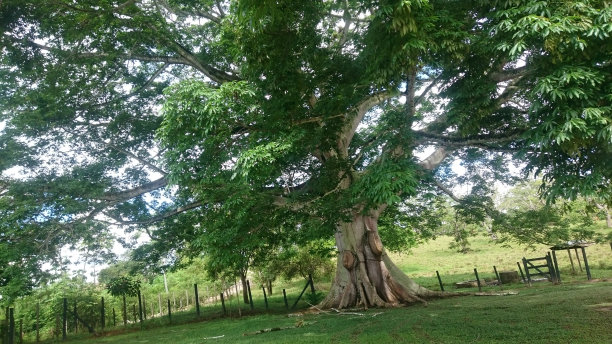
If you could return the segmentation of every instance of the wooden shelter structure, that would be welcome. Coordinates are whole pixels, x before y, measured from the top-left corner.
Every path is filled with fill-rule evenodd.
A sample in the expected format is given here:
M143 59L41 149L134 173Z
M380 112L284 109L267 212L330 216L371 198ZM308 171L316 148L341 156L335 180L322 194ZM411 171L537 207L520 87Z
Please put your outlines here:
M588 281L592 279L589 266L586 252L585 248L591 245L590 243L582 242L570 242L564 245L557 245L550 248L552 252L552 256L554 265L554 269L557 275L557 279L559 282L561 281L556 254L556 250L557 251L567 250L573 272L576 272L572 256L571 250L574 250L576 259L578 263L579 268L581 272L583 271L578 252L579 248L582 252L582 256Z

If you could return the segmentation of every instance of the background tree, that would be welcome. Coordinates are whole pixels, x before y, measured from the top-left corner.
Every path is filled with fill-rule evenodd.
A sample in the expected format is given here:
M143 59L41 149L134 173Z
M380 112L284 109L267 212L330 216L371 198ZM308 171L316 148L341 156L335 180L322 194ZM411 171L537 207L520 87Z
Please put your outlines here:
M127 313L126 296L137 296L140 290L140 280L132 278L128 276L122 276L111 279L107 284L106 288L109 293L113 296L121 296L123 303L123 313L124 325L127 324Z
M224 232L208 228L233 228L233 240L252 234L264 241L277 229L290 233L289 239L296 244L333 236L338 254L335 280L322 307L383 306L419 301L439 294L419 286L402 273L386 255L378 231L378 221L386 209L426 191L452 193L451 185L465 181L485 187L490 179L504 179L512 157L527 163L524 171L541 173L545 198L588 196L612 202L610 154L612 150L610 35L612 10L606 1L547 2L534 0L449 2L432 0L266 1L101 0L79 1L4 0L0 5L1 44L0 71L2 173L2 241L10 245L27 239L41 260L57 256L58 248L94 233L107 231L109 224L148 231L153 241L168 240L178 251L205 248ZM483 187L457 202L487 201ZM451 173L454 160L462 160L468 173L462 178ZM232 249L254 252L251 240L238 241ZM13 265L21 256L8 258Z
M536 181L519 184L508 191L498 206L500 212L493 223L493 229L500 237L500 242L511 243L532 247L537 244L552 246L561 246L573 243L586 242L602 239L604 226L597 222L598 211L594 203L581 198L571 201L567 200L559 201L555 204L549 204L538 197L538 188L540 183Z

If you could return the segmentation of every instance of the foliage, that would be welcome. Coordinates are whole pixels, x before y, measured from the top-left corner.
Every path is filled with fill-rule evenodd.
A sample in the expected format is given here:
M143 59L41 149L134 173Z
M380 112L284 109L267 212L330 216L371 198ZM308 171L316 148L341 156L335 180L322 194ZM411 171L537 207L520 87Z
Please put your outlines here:
M104 290L92 284L88 283L81 277L71 278L64 276L58 280L45 285L38 289L32 294L18 300L14 303L15 313L23 322L23 328L26 333L34 333L36 329L36 317L37 306L39 310L39 327L42 338L48 338L55 334L59 336L58 330L61 329L61 324L57 324L58 317L63 313L63 301L65 297L68 302L68 310L69 326L72 327L74 317L73 312L75 304L79 318L90 326L94 327L99 326L100 318L100 303L101 297L105 296Z
M530 182L517 185L506 194L499 205L500 213L493 223L493 230L500 235L501 242L513 242L523 245L530 246L541 244L552 246L583 242L589 242L598 238L603 225L596 221L598 211L591 203L582 198L572 201L562 201L552 205L546 203L537 197L538 182Z
M305 246L298 247L296 246L289 249L278 256L279 262L282 265L281 270L283 276L287 281L299 276L305 280L310 274L314 280L319 281L329 279L334 271L335 266L331 260L332 254L334 248L330 242L321 241L311 243Z
M107 283L106 288L111 295L116 296L137 296L140 289L140 280L136 279L126 276L119 277L113 278Z

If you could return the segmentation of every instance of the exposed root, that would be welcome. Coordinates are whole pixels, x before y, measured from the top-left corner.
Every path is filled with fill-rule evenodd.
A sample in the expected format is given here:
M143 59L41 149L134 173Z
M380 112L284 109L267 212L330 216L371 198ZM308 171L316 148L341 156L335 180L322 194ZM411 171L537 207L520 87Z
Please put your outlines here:
M293 326L282 327L278 327L262 329L257 331L244 333L243 336L255 335L260 334L278 331L297 328L304 327L304 326L316 323L316 321L308 322L306 322L302 320L300 320Z

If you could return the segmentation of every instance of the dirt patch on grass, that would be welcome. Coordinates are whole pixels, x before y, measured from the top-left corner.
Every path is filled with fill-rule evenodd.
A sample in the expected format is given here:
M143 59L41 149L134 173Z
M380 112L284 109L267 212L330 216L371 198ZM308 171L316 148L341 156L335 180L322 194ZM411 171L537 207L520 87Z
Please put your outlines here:
M612 303L601 303L599 304L589 305L588 307L596 311L605 312L612 312Z
M612 306L603 306L605 307L600 307L594 309L597 311L608 312L612 312Z

